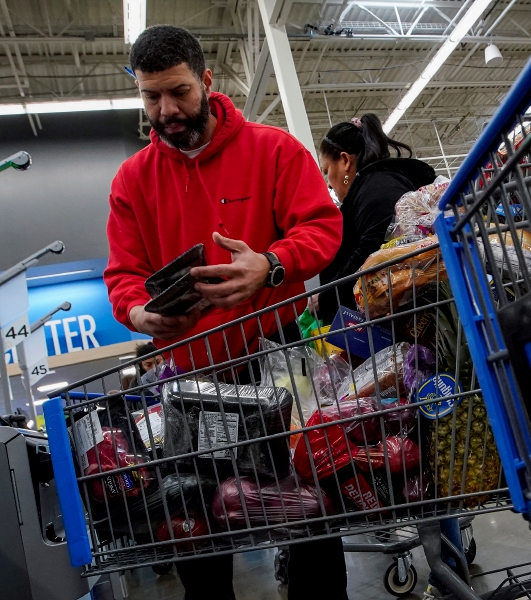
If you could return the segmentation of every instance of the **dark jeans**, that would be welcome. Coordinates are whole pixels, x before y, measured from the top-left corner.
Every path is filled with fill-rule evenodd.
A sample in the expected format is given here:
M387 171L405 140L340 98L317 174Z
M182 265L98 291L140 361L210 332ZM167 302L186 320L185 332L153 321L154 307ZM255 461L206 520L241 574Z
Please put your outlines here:
M290 545L290 557L288 565L288 600L347 600L346 590L347 580L346 567L341 538L335 538ZM232 582L233 570L233 555L225 556L201 558L177 563L177 569L185 590L185 600L235 600Z

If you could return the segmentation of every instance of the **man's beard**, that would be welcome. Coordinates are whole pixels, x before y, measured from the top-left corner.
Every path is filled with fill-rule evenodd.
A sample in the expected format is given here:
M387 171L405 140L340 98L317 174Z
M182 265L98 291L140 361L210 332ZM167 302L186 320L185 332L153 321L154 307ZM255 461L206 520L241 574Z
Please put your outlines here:
M147 115L148 120L162 141L175 148L190 148L197 144L207 127L210 116L210 108L206 94L203 90L200 107L198 112L195 116L182 118L173 117L157 121L153 120ZM178 132L169 134L165 132L165 127L175 123L185 125L185 130Z

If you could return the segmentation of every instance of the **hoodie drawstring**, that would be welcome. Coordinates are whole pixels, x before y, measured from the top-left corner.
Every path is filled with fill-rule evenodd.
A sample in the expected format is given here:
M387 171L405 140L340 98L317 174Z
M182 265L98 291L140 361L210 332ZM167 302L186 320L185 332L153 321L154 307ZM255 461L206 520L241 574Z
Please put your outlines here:
M213 208L215 212L218 222L218 228L222 231L228 236L231 237L228 231L223 224L219 210L217 206L213 200L211 196L208 188L203 180L199 166L199 161L195 160L195 165L199 181L204 189Z

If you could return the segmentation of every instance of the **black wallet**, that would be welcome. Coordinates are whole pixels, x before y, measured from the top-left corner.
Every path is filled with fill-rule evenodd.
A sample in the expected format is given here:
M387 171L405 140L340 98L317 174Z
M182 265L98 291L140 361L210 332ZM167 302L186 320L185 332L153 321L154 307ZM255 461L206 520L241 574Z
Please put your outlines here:
M206 278L200 280L191 276L189 271L194 267L205 266L204 244L197 244L148 278L145 283L145 287L152 299L145 306L145 311L166 316L172 316L183 315L194 308L203 310L210 306L210 302L194 289L194 285L199 281L206 283L219 283L224 280L217 278Z

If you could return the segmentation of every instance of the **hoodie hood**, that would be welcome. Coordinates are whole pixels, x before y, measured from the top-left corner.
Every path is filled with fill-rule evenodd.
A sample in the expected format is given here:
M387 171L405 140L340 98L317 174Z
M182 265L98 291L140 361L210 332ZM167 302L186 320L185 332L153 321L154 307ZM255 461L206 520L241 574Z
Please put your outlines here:
M150 134L151 142L157 150L169 156L174 159L185 163L200 162L204 162L216 154L240 131L244 124L245 120L240 110L236 109L233 103L226 95L216 92L212 92L209 99L209 104L211 112L216 118L217 122L212 139L207 147L194 159L190 159L178 149L170 147L164 142L160 138L153 128Z
M409 158L388 158L371 164L359 171L358 176L359 179L364 178L368 175L375 172L381 173L384 172L394 173L403 176L410 181L415 189L431 184L434 180L436 176L434 169L429 165L421 160Z

